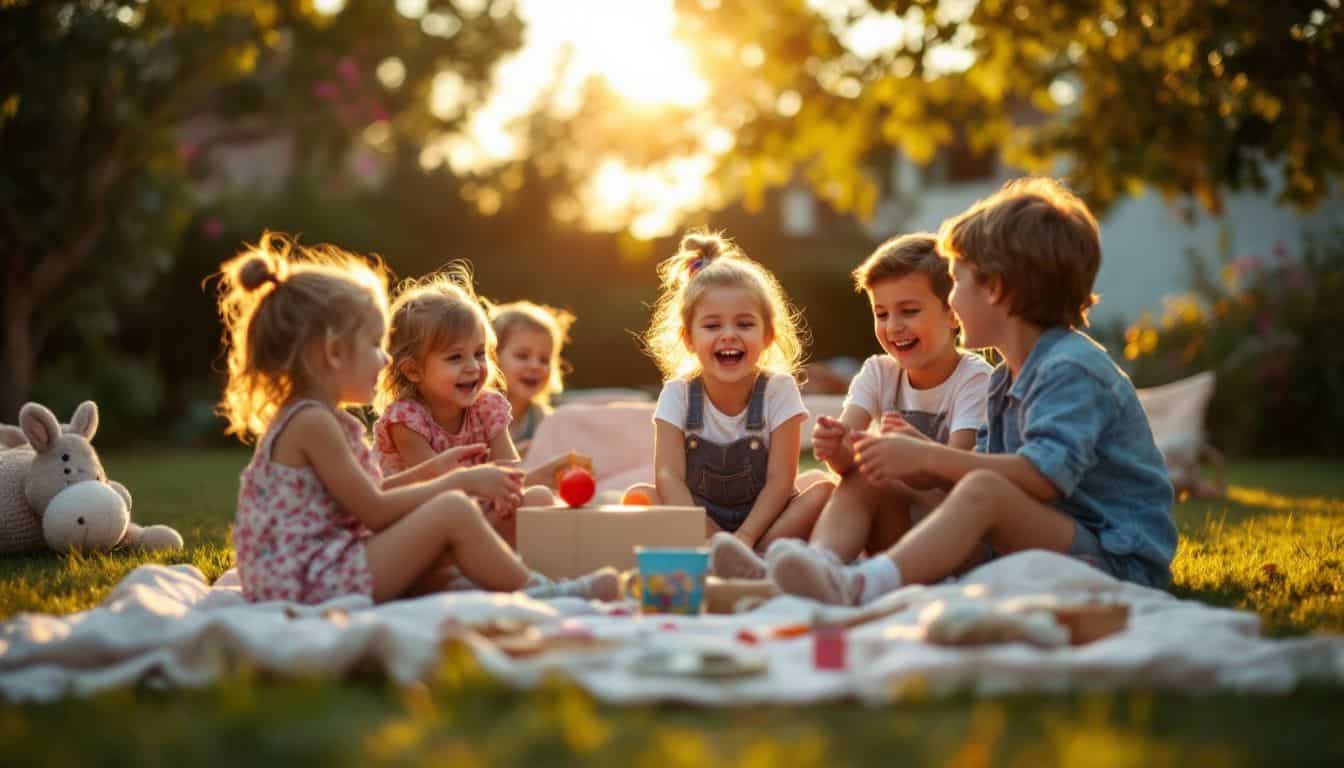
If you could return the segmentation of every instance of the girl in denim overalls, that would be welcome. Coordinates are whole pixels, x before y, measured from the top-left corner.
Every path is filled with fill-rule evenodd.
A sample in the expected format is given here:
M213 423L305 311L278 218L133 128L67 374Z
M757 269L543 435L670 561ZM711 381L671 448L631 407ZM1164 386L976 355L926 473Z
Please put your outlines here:
M796 488L802 425L808 415L793 376L802 354L797 315L789 306L775 276L718 235L692 233L683 238L678 254L659 265L662 290L643 341L666 378L655 413L655 486L636 486L656 504L699 506L707 511L707 533L732 537L743 546L762 551L778 539L806 537L834 487L829 481L818 481L805 488Z

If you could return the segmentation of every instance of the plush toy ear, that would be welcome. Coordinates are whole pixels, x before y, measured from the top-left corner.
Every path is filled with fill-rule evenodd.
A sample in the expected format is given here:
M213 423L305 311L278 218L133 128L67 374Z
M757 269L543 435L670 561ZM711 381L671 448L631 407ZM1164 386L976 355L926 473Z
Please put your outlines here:
M98 408L93 401L84 401L76 409L71 419L68 432L82 436L88 440L92 440L99 424Z
M27 439L22 430L17 427L9 425L0 425L0 448L6 449L16 447L27 445Z
M19 418L20 428L35 451L41 453L49 450L52 444L61 434L60 426L52 412L41 404L29 402L20 409Z

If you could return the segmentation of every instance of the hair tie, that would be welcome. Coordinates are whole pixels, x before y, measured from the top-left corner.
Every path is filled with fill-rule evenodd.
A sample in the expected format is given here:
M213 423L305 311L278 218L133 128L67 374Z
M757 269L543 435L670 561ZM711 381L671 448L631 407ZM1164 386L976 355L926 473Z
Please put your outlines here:
M700 256L689 262L688 271L689 275L693 276L710 262L710 259L704 256Z
M281 284L281 280L274 271L268 270L267 273L263 279L263 284L266 282L271 282L278 288Z

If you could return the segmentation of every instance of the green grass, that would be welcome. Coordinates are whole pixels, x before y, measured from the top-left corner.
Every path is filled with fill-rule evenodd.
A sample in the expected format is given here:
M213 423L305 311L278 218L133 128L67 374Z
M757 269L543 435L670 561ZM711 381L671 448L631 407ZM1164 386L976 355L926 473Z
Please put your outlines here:
M545 765L581 762L649 765L902 763L926 765L1241 765L1338 761L1344 754L1344 731L1338 728L1344 690L1311 688L1280 697L1200 696L1134 691L1121 694L915 700L878 708L853 704L719 711L673 706L616 708L600 705L561 680L531 694L515 693L485 679L463 651L450 649L436 678L428 686L398 690L369 669L344 682L263 680L245 670L203 691L129 690L42 706L0 706L0 751L5 763L54 765L143 764L232 765L251 761L378 765L432 762ZM1183 503L1175 509L1183 540L1174 567L1177 595L1258 612L1273 635L1344 630L1344 463L1291 461L1236 464L1228 470L1233 489L1229 502ZM139 523L167 522L178 527L187 541L187 553L170 560L194 562L211 579L231 565L228 530L243 451L176 454L152 453L105 457L110 475L133 489ZM149 557L119 554L91 557L24 556L0 561L0 619L28 610L64 612L93 606L128 571Z

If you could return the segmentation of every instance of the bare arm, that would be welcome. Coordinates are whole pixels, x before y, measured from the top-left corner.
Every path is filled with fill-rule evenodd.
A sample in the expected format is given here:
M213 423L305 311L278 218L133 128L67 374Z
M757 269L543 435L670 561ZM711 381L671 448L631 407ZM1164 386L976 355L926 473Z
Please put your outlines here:
M507 464L516 464L519 460L519 455L514 445L507 429L503 429L495 437L488 442L489 452L491 461Z
M974 470L984 469L996 472L1037 500L1047 503L1059 498L1059 490L1036 467L1030 460L1020 454L989 454L963 450L921 440L905 435L896 434L877 437L865 437L856 442L860 468L868 479L877 482L887 479L903 479L918 487L933 485L953 485Z
M662 503L674 506L696 506L686 482L685 435L681 429L665 421L655 420L655 485Z
M295 414L280 436L299 460L299 465L311 466L327 491L342 509L347 510L373 531L378 531L395 522L420 505L450 488L447 477L385 491L381 490L359 465L348 447L342 427L333 414L321 408L306 408Z
M947 445L952 448L967 451L973 451L976 445L976 430L964 429L953 432L950 436Z
M391 424L388 433L402 459L403 466L413 469L435 457L435 453L426 438L403 424Z
M747 517L735 534L752 547L782 513L793 491L798 468L801 439L801 428L804 416L800 414L775 428L771 435L765 486L760 492Z
M434 479L455 469L470 465L479 457L485 455L488 449L485 443L475 443L448 449L423 462L400 472L384 478L382 485L384 491L410 484Z

